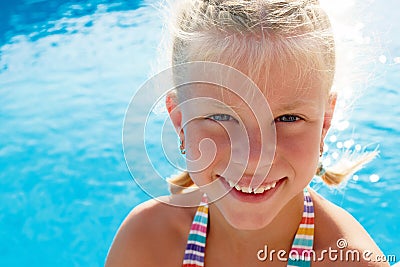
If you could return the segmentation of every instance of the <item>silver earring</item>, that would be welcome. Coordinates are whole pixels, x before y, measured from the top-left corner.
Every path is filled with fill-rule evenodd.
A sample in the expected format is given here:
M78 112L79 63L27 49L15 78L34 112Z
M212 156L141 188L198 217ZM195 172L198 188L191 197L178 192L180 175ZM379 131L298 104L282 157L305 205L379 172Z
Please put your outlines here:
M324 142L322 141L320 145L320 152L319 157L320 155L320 161L319 161L317 170L316 175L320 177L322 177L325 173L326 171L324 167L323 166L322 159L321 159L323 152Z
M317 176L322 177L326 172L325 168L323 166L322 162L319 162L316 174Z
M319 156L322 157L323 152L324 148L323 150L324 146L324 142L322 141L320 145L320 151Z
M182 154L186 154L186 151L182 140L180 140L180 153Z

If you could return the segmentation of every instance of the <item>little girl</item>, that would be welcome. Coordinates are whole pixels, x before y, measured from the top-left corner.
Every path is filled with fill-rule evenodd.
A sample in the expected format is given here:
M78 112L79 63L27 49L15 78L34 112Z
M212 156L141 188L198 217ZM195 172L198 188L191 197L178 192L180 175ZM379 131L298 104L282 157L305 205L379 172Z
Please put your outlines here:
M166 103L171 119L180 139L180 150L187 158L187 171L170 180L172 195L161 202L152 200L135 207L120 227L109 253L105 266L208 266L389 266L378 258L383 254L364 229L350 214L321 197L308 186L314 175L319 175L328 185L336 185L375 155L371 154L364 155L341 169L326 170L320 165L325 136L329 130L337 96L331 91L335 70L335 45L328 18L316 0L181 0L174 11L172 61L176 89L168 93ZM181 207L194 200L199 207Z

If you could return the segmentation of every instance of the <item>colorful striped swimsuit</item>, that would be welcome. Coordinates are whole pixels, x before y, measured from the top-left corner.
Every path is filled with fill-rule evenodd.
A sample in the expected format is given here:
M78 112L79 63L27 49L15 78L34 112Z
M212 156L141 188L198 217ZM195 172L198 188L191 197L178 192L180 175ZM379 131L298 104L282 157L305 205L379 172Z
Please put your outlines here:
M311 263L310 252L313 248L314 226L314 211L312 199L307 189L304 189L304 207L302 219L294 239L291 250L289 254L287 267L303 267L310 266ZM193 220L190 231L184 257L183 267L197 267L204 266L204 262L208 219L208 204L206 195L204 195Z

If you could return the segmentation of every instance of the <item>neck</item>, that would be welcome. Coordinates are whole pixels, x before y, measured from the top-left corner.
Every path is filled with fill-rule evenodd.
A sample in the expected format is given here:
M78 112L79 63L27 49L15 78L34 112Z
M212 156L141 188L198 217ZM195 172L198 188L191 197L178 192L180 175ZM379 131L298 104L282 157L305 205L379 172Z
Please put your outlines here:
M245 249L249 249L253 252L258 250L253 249L262 249L266 244L269 248L278 250L283 249L289 251L301 220L303 212L304 199L303 192L301 192L290 200L272 221L268 225L261 229L257 230L240 230L233 227L228 223L215 205L211 204L209 208L210 224L207 242L213 240L210 244L216 242L220 244L224 242L224 247L232 249L232 251L242 251Z

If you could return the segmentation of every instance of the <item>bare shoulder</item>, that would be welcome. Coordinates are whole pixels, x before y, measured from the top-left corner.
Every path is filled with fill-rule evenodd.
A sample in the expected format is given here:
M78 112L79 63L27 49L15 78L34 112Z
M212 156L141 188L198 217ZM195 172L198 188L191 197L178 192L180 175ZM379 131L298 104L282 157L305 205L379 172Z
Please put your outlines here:
M182 264L186 242L192 220L195 212L195 208L188 208L170 205L156 200L150 200L139 205L132 210L122 223L115 237L112 245L108 254L105 266L110 267L116 266L120 267L127 266L178 266Z
M317 255L324 259L319 263L323 266L349 266L390 266L386 263L378 262L379 256L384 255L361 224L348 212L327 200L312 190L311 195L314 203L315 221L315 244L314 249ZM320 256L323 251L325 256ZM313 266L319 266L318 262Z

